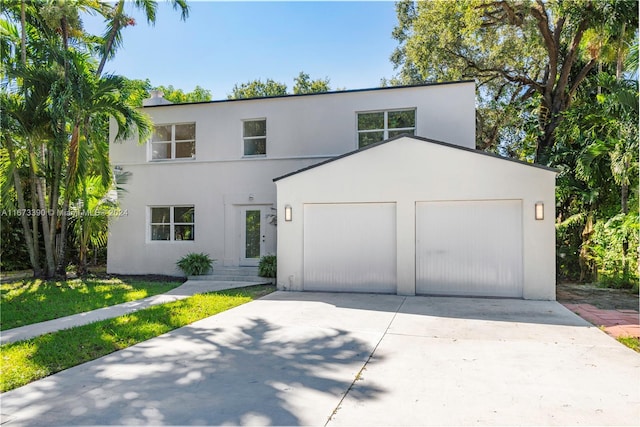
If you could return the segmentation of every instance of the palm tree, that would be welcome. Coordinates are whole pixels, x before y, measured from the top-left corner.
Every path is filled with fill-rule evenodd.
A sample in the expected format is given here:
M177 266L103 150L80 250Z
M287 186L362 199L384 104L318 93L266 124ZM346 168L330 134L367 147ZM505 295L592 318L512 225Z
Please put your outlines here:
M611 76L601 75L600 84L606 90L598 95L596 103L592 105L583 125L587 127L590 136L588 144L580 155L577 164L577 173L586 178L590 177L601 162L607 164L614 182L619 186L620 196L620 212L625 217L628 213L629 189L633 182L637 183L638 169L638 152L639 148L638 139L638 80L629 80L615 79ZM628 259L629 239L627 235L623 242L623 277L628 278Z
M104 43L101 49L101 56L100 63L96 71L96 75L101 75L107 60L111 58L117 49L122 43L122 37L121 32L124 27L131 25L135 25L135 21L124 13L124 7L127 0L119 0L111 9L102 14L108 20L106 33L104 37ZM137 8L143 10L149 24L155 24L156 18L157 2L152 0L135 0L131 3ZM182 21L187 19L189 12L189 8L185 0L171 0L174 10L180 9Z
M109 219L117 210L117 202L109 197L110 191L113 187L112 185L105 186L101 176L95 175L85 177L80 184L80 193L78 199L71 207L73 236L78 248L78 274L87 274L87 257L90 246L97 249L105 246L107 242Z
M2 141L11 165L7 171L16 191L18 206L20 210L39 208L42 213L54 208L46 203L46 193L48 176L50 176L47 159L49 153L47 149L48 143L52 138L51 117L47 108L50 88L59 80L59 74L54 70L28 66L15 68L8 74L20 82L20 86L12 90L5 90L0 96L0 106L4 132ZM49 232L52 224L48 215L32 215L30 224L26 217L20 218L35 274L40 275L38 219L42 221L42 226L46 260L45 271L46 276L52 274L55 268L54 251Z
M102 76L102 65L113 53L119 42L124 0L113 6L96 0L27 2L23 1L6 4L1 14L9 19L0 19L0 51L3 65L1 73L3 91L0 95L3 125L2 170L5 182L13 184L18 207L22 209L38 207L48 214L20 219L35 275L52 276L56 270L64 275L66 249L67 215L63 214L84 194L85 183L89 176L98 175L106 186L111 178L108 154L108 122L113 119L118 127L118 137L124 137L136 131L142 140L148 135L150 124L128 99L133 89L126 79L114 76ZM89 11L101 14L111 23L105 43L84 33L78 11ZM134 1L135 6L144 9L150 23L155 21L155 1ZM91 54L100 45L103 52L101 66L97 67ZM45 264L41 270L39 254L40 238L44 240ZM185 1L175 1L173 6L182 8L183 19L189 10Z
M70 74L75 84L60 97L68 96L67 101L60 104L66 109L65 117L71 125L72 131L68 146L64 188L66 189L62 204L62 212L68 212L71 203L78 194L80 183L90 172L98 174L106 186L110 181L111 177L108 154L108 119L114 119L118 129L116 138L127 138L135 131L142 142L150 135L151 125L149 118L128 102L128 89L127 80L118 76L109 76L97 77L86 54L74 54ZM67 216L62 216L60 244L58 263L58 273L62 275L65 267Z

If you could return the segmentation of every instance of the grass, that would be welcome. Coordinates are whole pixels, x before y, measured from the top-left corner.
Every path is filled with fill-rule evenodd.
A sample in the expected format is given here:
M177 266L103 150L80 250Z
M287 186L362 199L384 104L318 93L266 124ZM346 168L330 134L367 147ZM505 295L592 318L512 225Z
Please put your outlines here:
M626 346L634 350L635 351L640 353L640 338L634 337L618 337L617 340Z
M1 346L0 375L0 392L4 392L21 386L63 370L125 348L175 329L256 299L274 291L276 287L260 285L250 287L197 295L182 300L155 306L126 315L44 335L31 339Z
M137 280L125 281L115 278L109 279L77 279L61 281L44 281L36 279L16 281L0 284L0 296L2 308L0 323L0 330L5 330L105 307L144 298L165 292L180 285L180 282L156 282Z

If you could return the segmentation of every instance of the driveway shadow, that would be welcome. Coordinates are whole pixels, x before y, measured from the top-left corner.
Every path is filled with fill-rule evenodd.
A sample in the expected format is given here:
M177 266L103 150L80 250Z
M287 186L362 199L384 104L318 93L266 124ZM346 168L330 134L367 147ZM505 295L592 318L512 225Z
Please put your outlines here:
M260 318L243 318L239 321L216 323L215 316L164 335L6 393L2 397L2 424L39 425L292 425L324 424L349 388L374 349L375 341L367 337L362 339L352 332L336 329L307 328L303 330L294 325L277 325ZM358 388L357 395L362 400L379 398L384 391L379 387L366 386Z
M512 322L551 325L592 327L592 325L571 312L559 303L555 301L541 301L503 298L428 296L404 296L385 294L302 292L288 291L290 292L276 292L265 297L265 299L283 301L312 301L330 304L336 307L360 310L370 310L422 316L455 319L465 319L501 322Z

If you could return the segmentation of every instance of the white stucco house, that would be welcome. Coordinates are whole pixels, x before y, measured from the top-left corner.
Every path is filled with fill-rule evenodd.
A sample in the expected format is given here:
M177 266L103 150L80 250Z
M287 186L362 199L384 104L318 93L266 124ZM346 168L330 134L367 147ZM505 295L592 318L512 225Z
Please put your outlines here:
M255 266L262 255L278 253L278 288L285 290L301 290L516 297L531 299L555 299L554 210L555 171L475 151L475 82L463 82L345 91L316 94L173 105L156 95L143 107L156 126L152 139L141 145L134 140L110 142L110 154L115 170L129 176L120 204L126 214L114 220L110 227L107 269L108 273L178 275L174 262L188 252L208 252L220 266Z

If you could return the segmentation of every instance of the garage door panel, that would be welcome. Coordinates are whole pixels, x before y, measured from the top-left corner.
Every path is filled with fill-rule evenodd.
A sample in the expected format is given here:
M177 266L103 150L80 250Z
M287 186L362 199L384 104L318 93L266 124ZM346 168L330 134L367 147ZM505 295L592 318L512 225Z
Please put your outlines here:
M304 206L304 289L320 291L374 292L388 293L396 291L396 228L395 203L363 203L361 204L309 204Z
M520 200L492 200L488 201L423 202L416 204L416 292L420 294L489 296L521 297L523 284L522 241L522 209Z

